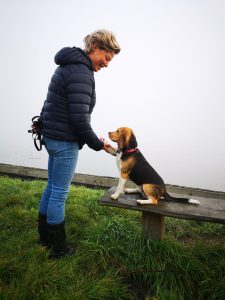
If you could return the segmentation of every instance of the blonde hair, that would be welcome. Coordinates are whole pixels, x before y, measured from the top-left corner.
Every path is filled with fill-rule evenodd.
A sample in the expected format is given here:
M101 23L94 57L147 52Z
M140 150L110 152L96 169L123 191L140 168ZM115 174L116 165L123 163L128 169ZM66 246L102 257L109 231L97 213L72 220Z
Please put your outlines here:
M94 31L94 32L88 35L84 38L85 51L89 54L92 50L92 47L95 43L99 48L101 50L105 50L116 53L117 55L121 50L121 49L119 45L113 32L109 31L105 29L101 29L101 30Z

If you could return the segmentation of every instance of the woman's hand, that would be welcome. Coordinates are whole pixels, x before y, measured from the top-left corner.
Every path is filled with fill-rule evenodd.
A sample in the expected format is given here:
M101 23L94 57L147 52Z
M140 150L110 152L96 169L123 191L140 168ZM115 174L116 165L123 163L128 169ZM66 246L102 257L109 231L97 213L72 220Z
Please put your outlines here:
M100 137L100 140L104 143L103 148L105 151L109 153L109 148L112 146L104 139L106 138Z
M104 143L103 148L106 152L112 154L110 155L116 156L116 149L111 146L102 136L100 139L103 143Z

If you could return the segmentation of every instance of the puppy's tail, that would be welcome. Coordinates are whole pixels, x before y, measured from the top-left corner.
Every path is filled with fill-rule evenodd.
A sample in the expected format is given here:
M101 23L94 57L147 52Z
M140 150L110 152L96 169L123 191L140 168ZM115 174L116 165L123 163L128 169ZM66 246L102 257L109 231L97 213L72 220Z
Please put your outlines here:
M167 201L171 201L181 203L186 203L198 205L201 203L197 200L187 198L183 198L175 197L172 196L166 192L165 192L164 196Z

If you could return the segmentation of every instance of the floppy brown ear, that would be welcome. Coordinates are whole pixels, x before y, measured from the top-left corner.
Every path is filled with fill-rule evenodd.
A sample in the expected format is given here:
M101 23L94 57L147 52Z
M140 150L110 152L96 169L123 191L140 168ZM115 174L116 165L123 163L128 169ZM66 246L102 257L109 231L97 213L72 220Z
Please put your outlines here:
M126 141L126 137L124 133L122 133L118 141L118 146L120 150L121 148L121 150L125 147Z
M133 132L131 132L131 134L128 145L129 148L136 148L137 146L137 141L135 136Z
M137 147L137 143L136 138L132 130L128 128L125 128L122 133L118 144L120 149L124 149L122 150L128 149L135 148Z

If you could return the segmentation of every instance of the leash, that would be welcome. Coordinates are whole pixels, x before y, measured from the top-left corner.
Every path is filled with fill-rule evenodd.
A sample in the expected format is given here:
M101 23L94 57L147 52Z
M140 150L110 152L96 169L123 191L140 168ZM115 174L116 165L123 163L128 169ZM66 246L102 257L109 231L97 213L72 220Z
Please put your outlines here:
M29 132L27 133L32 133L32 137L34 141L35 149L36 147L37 151L41 151L42 149L42 137L41 130L42 124L40 118L40 116L34 116L32 119L32 126L31 124L32 129L27 131Z
M39 151L43 150L42 149L42 137L40 133L35 133L37 134L32 134L32 137L34 141L35 148Z

